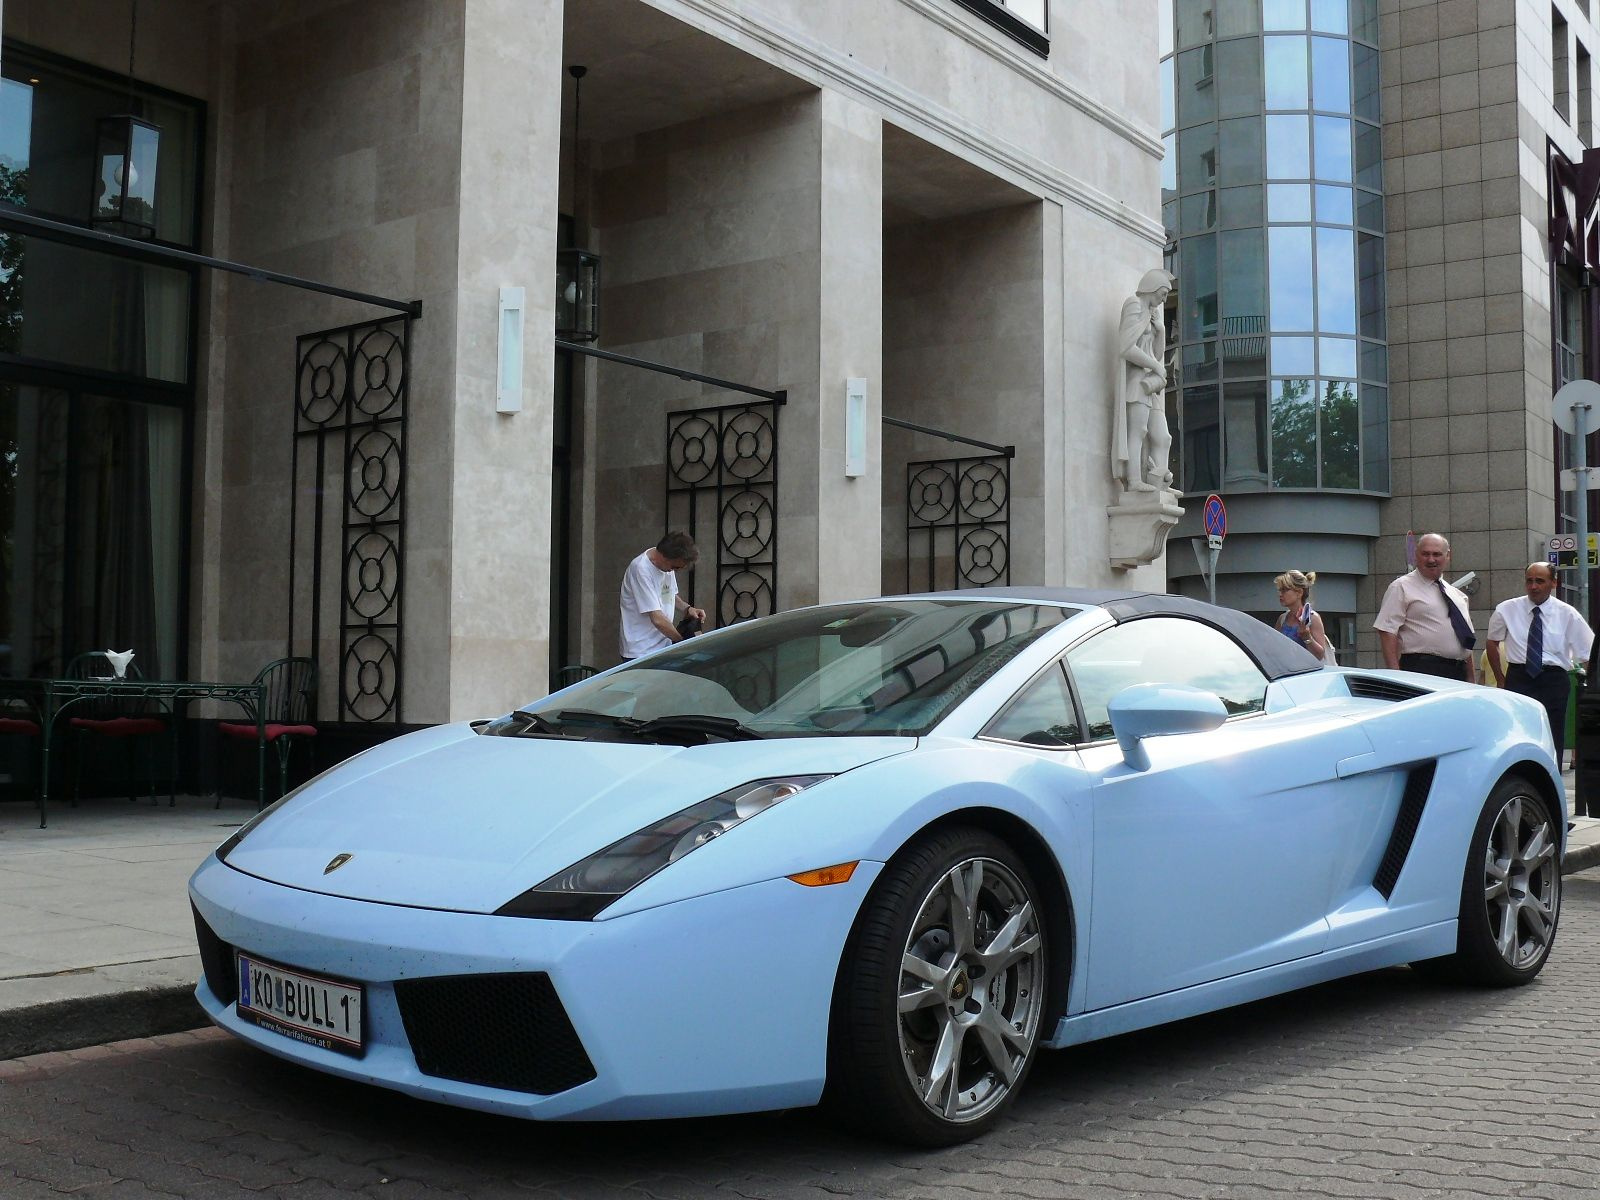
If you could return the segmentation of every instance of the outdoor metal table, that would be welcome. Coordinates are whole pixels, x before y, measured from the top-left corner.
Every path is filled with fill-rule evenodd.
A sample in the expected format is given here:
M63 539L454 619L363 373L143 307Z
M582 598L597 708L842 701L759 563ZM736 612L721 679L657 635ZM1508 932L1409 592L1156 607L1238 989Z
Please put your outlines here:
M257 729L257 790L258 810L264 797L265 745L264 685L258 682L234 683L195 681L160 681L117 678L0 679L0 698L21 698L37 707L41 729L41 755L38 800L41 828L46 828L50 781L50 759L54 728L58 718L73 706L86 701L109 698L152 700L165 705L175 718L177 705L198 699L212 699L235 704L254 716Z

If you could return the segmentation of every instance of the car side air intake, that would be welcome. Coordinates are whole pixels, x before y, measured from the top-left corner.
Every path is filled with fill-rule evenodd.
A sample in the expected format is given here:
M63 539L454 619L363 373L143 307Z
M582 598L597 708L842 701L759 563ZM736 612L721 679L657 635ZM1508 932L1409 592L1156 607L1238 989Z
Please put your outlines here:
M1436 762L1430 761L1412 768L1408 773L1404 791L1389 842L1374 878L1373 885L1386 899L1390 898L1413 843L1435 773Z

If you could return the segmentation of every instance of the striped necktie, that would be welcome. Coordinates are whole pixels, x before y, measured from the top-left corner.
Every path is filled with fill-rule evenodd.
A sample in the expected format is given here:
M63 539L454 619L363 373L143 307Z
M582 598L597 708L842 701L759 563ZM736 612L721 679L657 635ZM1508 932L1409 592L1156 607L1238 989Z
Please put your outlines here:
M1543 670L1544 633L1541 606L1534 606L1527 639L1525 670L1530 677L1537 677Z

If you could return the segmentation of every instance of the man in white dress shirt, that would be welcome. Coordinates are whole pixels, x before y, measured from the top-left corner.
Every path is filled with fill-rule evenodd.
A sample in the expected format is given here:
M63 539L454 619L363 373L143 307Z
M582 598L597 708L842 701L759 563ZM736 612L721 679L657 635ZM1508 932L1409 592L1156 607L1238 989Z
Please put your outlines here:
M1504 601L1497 606L1489 622L1487 656L1491 672L1502 687L1540 701L1548 715L1556 749L1557 762L1562 764L1569 689L1569 671L1575 661L1588 659L1595 635L1577 609L1551 595L1555 582L1555 570L1548 562L1534 561L1525 570L1526 595Z

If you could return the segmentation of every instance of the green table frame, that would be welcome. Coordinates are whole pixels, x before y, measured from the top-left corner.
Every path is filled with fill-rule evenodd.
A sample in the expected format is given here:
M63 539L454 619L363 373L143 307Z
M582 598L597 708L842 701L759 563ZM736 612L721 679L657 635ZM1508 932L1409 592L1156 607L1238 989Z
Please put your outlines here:
M58 718L75 705L92 700L111 698L152 701L165 706L175 721L178 706L201 698L236 704L255 720L257 732L257 805L260 810L265 796L265 685L259 682L233 683L194 681L152 681L121 678L75 679L55 678L47 679L0 679L0 697L30 701L38 711L41 730L40 772L38 796L40 828L46 828L53 735Z

